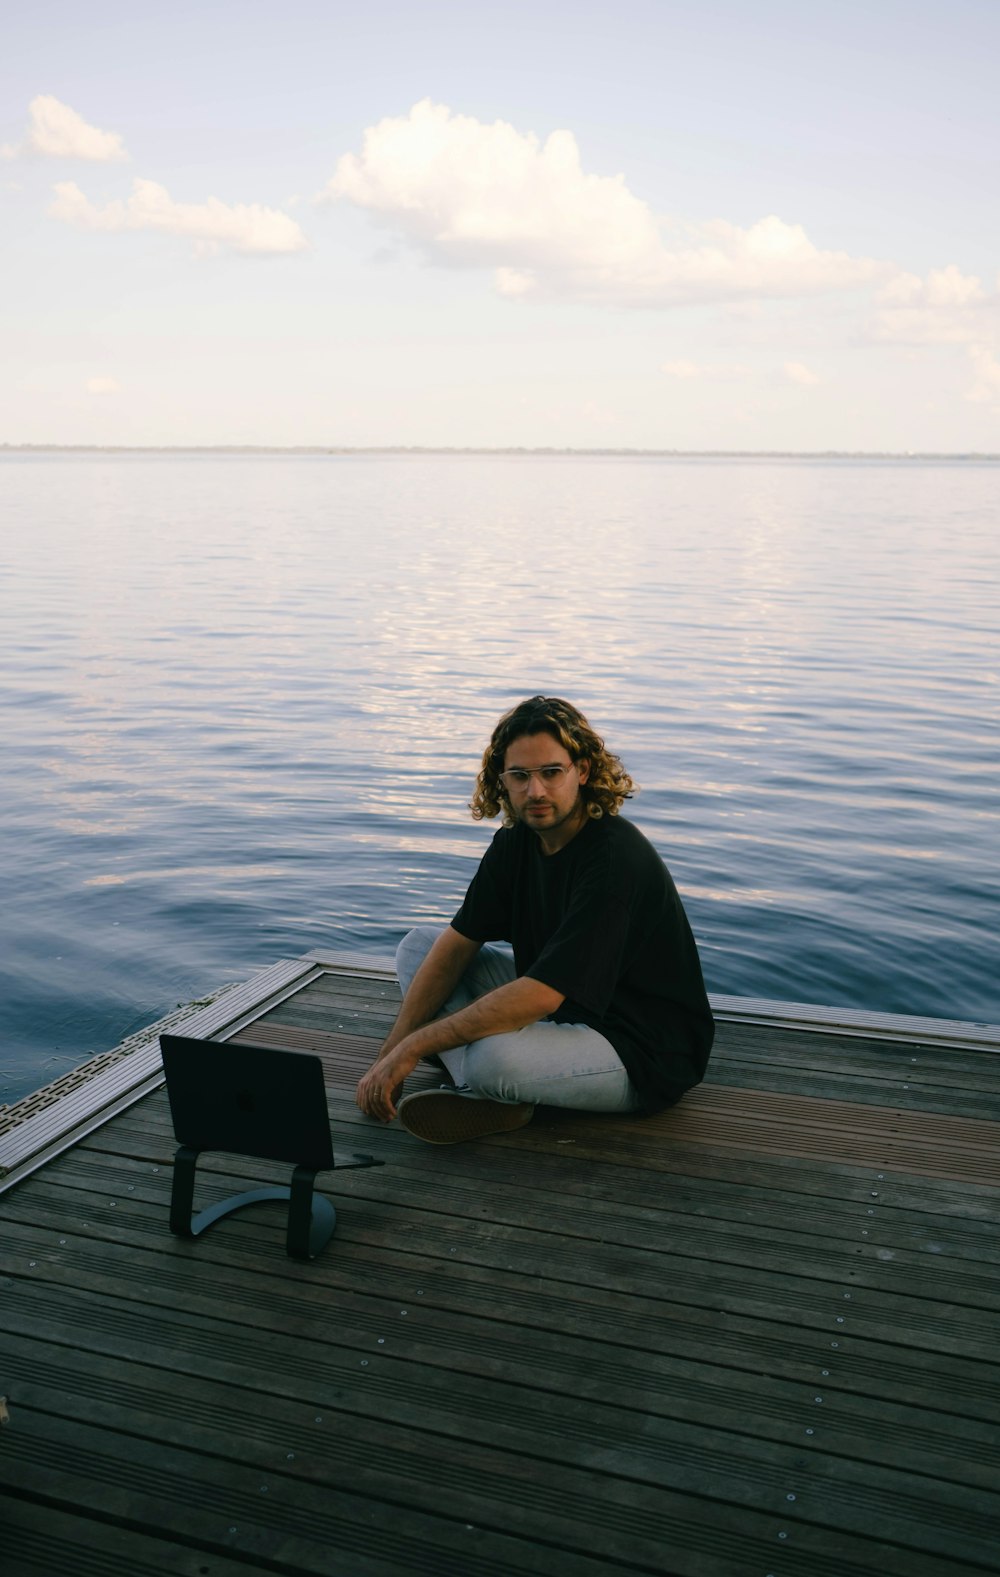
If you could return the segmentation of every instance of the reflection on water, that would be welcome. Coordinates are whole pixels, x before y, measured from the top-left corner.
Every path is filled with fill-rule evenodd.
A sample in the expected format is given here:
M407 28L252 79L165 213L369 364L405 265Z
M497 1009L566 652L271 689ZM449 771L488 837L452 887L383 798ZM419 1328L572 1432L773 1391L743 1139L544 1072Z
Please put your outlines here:
M274 957L318 946L387 955L407 925L451 915L490 832L465 812L480 754L498 713L525 693L563 693L583 706L643 787L630 812L663 852L688 902L712 990L968 1018L1000 1019L992 941L996 891L996 469L990 465L509 457L198 457L5 456L0 463L4 577L5 821L14 834L8 867L0 1101L52 1075L51 1056L77 1060L166 1009Z

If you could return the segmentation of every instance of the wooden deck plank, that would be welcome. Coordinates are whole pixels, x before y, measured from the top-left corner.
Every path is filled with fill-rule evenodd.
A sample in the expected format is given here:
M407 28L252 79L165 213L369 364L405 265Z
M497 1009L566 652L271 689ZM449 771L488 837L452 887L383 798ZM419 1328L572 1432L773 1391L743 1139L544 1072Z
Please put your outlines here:
M352 1034L371 1038L377 1043L381 1043L391 1026L392 1020L370 1012L341 1009L334 1013L327 1012L322 1006L308 1006L290 1007L279 1018L269 1022L310 1029Z
M723 1219L748 1213L765 1222L776 1236L799 1220L810 1222L824 1212L830 1232L850 1237L865 1254L879 1259L908 1242L928 1257L947 1256L949 1243L958 1242L975 1258L989 1260L997 1242L998 1195L995 1189L962 1186L936 1179L900 1177L863 1168L791 1158L663 1149L654 1175L615 1149L614 1165L566 1167L564 1157L586 1159L589 1147L579 1138L567 1144L557 1136L549 1150L520 1151L516 1184L554 1197L557 1210L564 1197L585 1215L593 1196L675 1204L679 1211ZM478 1190L480 1177L492 1179L492 1192L506 1193L511 1186L505 1155L508 1145L484 1142L451 1158L447 1187L460 1197L469 1189ZM176 1145L167 1122L125 1126L116 1123L115 1154L129 1155L137 1165L168 1173ZM340 1156L358 1149L395 1164L400 1152L395 1134L352 1119L348 1107L335 1124L335 1149ZM254 1166L240 1174L238 1161L205 1156L199 1164L200 1175L229 1168L246 1178L268 1175ZM422 1150L409 1143L403 1151L404 1165L431 1177L438 1175ZM345 1171L337 1177L337 1192L366 1187ZM77 1147L77 1153L109 1153L97 1137ZM878 1199L871 1200L872 1188L880 1188ZM555 1135L572 1130L555 1126Z
M61 1511L47 1501L16 1498L0 1491L0 1544L4 1577L107 1577L208 1577L247 1577L248 1573L273 1573L274 1569L251 1560L231 1560L214 1552L208 1567L204 1549L178 1541L179 1535L159 1538L75 1512Z
M778 1249L794 1255L804 1240L817 1252L852 1253L858 1258L945 1270L951 1260L989 1268L1000 1263L1000 1237L992 1220L942 1214L954 1192L943 1185L931 1193L922 1179L902 1196L894 1186L893 1205L878 1218L857 1209L871 1198L863 1175L852 1193L814 1195L794 1191L790 1179L782 1190L749 1176L738 1191L719 1179L671 1177L668 1190L655 1205L642 1191L643 1175L638 1169L616 1168L613 1177L595 1180L586 1167L569 1169L547 1155L524 1155L513 1183L503 1152L466 1151L448 1175L448 1209L453 1213L496 1212L515 1207L522 1196L531 1207L551 1213L554 1194L564 1206L572 1202L602 1230L612 1210L625 1220L648 1225L648 1231L698 1229L709 1252L724 1248L726 1235L764 1236ZM135 1180L124 1189L138 1188L142 1198L142 1175L118 1169L119 1157L148 1158L149 1133L132 1129L111 1155L94 1142L77 1150L70 1165L51 1175L49 1182L120 1191L124 1175ZM392 1152L391 1180L406 1192L406 1202L441 1208L441 1178L411 1154ZM364 1196L377 1184L370 1174L346 1174L322 1182L339 1195ZM201 1163L207 1198L216 1186L216 1174L233 1164L210 1156ZM383 1149L381 1136L364 1136L370 1150ZM163 1149L168 1152L171 1136L161 1128Z
M771 1025L743 1023L720 1018L719 1028L726 1054L753 1062L782 1063L793 1072L801 1068L823 1067L829 1071L843 1070L849 1077L858 1074L874 1078L890 1078L898 1074L917 1079L929 1075L942 1075L949 1082L970 1077L982 1083L995 1077L995 1054L978 1050L925 1045L907 1040L870 1040L844 1033L816 1035L804 1030Z
M415 1414L426 1426L441 1430L443 1407L460 1430L476 1429L461 1420L474 1395L481 1401L477 1413L486 1420L485 1441L516 1440L519 1450L526 1449L524 1434L530 1420L543 1435L558 1428L562 1434L587 1438L606 1455L616 1448L629 1456L615 1470L660 1479L663 1461L679 1456L704 1493L713 1486L708 1469L714 1462L719 1486L743 1481L743 1494L760 1497L767 1483L793 1481L812 1488L817 1474L840 1476L842 1494L851 1500L842 1471L826 1463L821 1470L807 1468L798 1458L799 1447L771 1452L754 1432L738 1451L717 1427L706 1450L703 1416L691 1410L697 1421L664 1432L664 1426L629 1425L627 1409L649 1409L637 1375L632 1391L616 1391L614 1407L586 1405L555 1401L559 1389L548 1377L549 1405L538 1408L538 1386L528 1367L513 1357L510 1375L498 1360L465 1376L453 1352L442 1350L441 1330L415 1343L409 1326L405 1338L392 1336L390 1354L379 1353L373 1332L338 1331L336 1342L327 1338L324 1320L294 1320L282 1335L280 1318L265 1324L247 1318L245 1329L218 1333L217 1346L223 1349L236 1374L261 1376L265 1388L271 1388L273 1372L287 1365L292 1374L323 1391L325 1382L334 1381L339 1406L354 1380L354 1409L374 1406L373 1395L385 1397L392 1417L413 1424ZM192 1318L199 1310L189 1307L166 1318L159 1314L137 1335L133 1311L123 1309L118 1338L108 1345L118 1361L138 1355L148 1362L158 1342L166 1342L168 1361L194 1371L200 1354L205 1379L212 1379L212 1348L204 1342L204 1322ZM446 1367L450 1380L444 1396L432 1375L421 1383L419 1364ZM556 1444L543 1441L532 1449L559 1455L566 1450L565 1439ZM872 1467L855 1476L867 1495L872 1492ZM886 1512L891 1509L890 1485L884 1480L879 1494ZM362 1375L358 1353L371 1354L372 1374ZM323 1350L311 1362L308 1343L320 1336ZM740 1409L732 1410L729 1426L739 1428ZM491 1381L504 1385L490 1405ZM115 1335L114 1323L101 1326L105 1338ZM207 1299L218 1320L218 1298ZM940 1507L940 1521L949 1522L945 1506ZM398 1411L409 1401L408 1420ZM392 1371L402 1361L406 1367L395 1376ZM168 1371L167 1388L175 1383ZM183 1343L186 1330L192 1345ZM825 1417L820 1434L829 1426Z
M587 1250L524 1230L479 1232L461 1224L379 1200L355 1200L338 1230L342 1259L349 1243L362 1266L378 1255L396 1255L398 1265L433 1268L453 1255L465 1271L474 1264L488 1285L494 1271L511 1274L511 1294L505 1304L505 1318L539 1317L559 1326L567 1310L579 1310L579 1317L604 1326L632 1311L629 1334L632 1340L646 1319L687 1317L703 1307L764 1323L776 1332L783 1323L814 1334L815 1346L854 1351L863 1340L886 1340L886 1324L893 1347L937 1355L970 1351L970 1344L951 1339L956 1328L985 1336L988 1362L992 1310L981 1307L981 1294L969 1293L975 1301L961 1304L961 1288L952 1291L946 1275L938 1283L937 1292L951 1293L951 1302L901 1293L883 1277L874 1285L838 1277L839 1266L804 1265L799 1273L774 1273L768 1303L761 1298L769 1276L747 1262L755 1256L744 1252L713 1260L713 1245L702 1246L703 1259L675 1251L660 1263L635 1251L603 1254L584 1286L575 1272ZM126 1213L114 1213L104 1197L76 1192L86 1221L66 1221L65 1195L53 1194L31 1213L40 1229L34 1245L30 1233L22 1238L27 1254L56 1254L52 1232L101 1233L118 1231ZM257 1230L263 1233L259 1256L274 1254L281 1270L281 1216L277 1206L261 1206L253 1230L244 1222L227 1222L227 1241L253 1257ZM162 1219L151 1205L140 1212L131 1206L128 1238L153 1244L162 1238ZM985 1371L973 1380L973 1391L992 1385ZM393 1223L405 1230L405 1246L393 1241ZM837 1324L847 1297L853 1302L842 1329ZM634 1285L644 1288L644 1305L634 1307Z
M398 1458L391 1499L410 1510L434 1514L446 1482L450 1516L482 1515L482 1503L511 1505L504 1531L543 1545L556 1537L575 1554L653 1565L659 1555L655 1544L643 1551L640 1529L662 1541L670 1537L675 1521L691 1514L690 1498L721 1492L735 1504L730 1525L754 1532L745 1509L787 1511L787 1484L797 1484L796 1502L836 1485L841 1521L854 1522L865 1507L876 1508L885 1529L912 1543L915 1537L939 1546L945 1556L988 1557L993 1524L983 1513L983 1495L962 1487L925 1484L897 1468L869 1465L862 1473L845 1460L817 1457L803 1466L798 1451L716 1434L710 1450L698 1428L678 1429L669 1474L672 1485L629 1478L624 1454L613 1477L598 1468L551 1465L540 1483L534 1463L547 1458L548 1440L531 1436L528 1418L519 1420L516 1455L496 1443L474 1445L392 1421L324 1413L309 1418L302 1401L260 1396L249 1385L169 1377L148 1365L94 1357L87 1373L107 1380L101 1389L91 1383L81 1396L73 1389L80 1371L57 1361L37 1339L20 1344L19 1354L34 1352L34 1378L23 1380L24 1406L40 1420L70 1418L93 1428L98 1450L105 1442L95 1431L154 1428L159 1444L210 1457L220 1488L247 1469L270 1485L271 1474L320 1483L357 1498L384 1494L386 1455ZM920 1492L928 1486L934 1493L933 1513ZM605 1463L615 1454L613 1436L604 1449Z
M737 1194L729 1186L734 1170L727 1156L721 1158L716 1177L684 1178L685 1152L670 1155L676 1170L653 1174L625 1161L613 1169L604 1188L595 1187L593 1170L585 1164L590 1150L598 1148L581 1127L571 1147L556 1137L547 1150L521 1151L515 1180L504 1179L502 1156L518 1147L510 1135L504 1145L478 1147L475 1162L456 1155L447 1188L458 1206L502 1213L505 1200L550 1214L555 1203L577 1201L577 1229L586 1239L591 1217L595 1230L619 1230L604 1219L620 1198L624 1215L650 1221L650 1231L704 1229L714 1219L746 1222L746 1235L760 1234L796 1254L795 1230L815 1236L815 1222L822 1224L817 1251L827 1259L826 1237L842 1237L858 1264L880 1262L880 1273L894 1278L899 1265L924 1263L921 1274L942 1275L953 1235L968 1258L995 1263L996 1247L987 1206L997 1207L994 1189L963 1190L929 1179L873 1174L862 1168L843 1168L835 1180L818 1163L800 1162L795 1169L739 1160L735 1180L743 1186ZM337 1151L347 1155L356 1144L394 1163L389 1179L401 1165L409 1187L418 1174L440 1193L437 1175L406 1137L399 1146L396 1134L346 1120L337 1122ZM174 1146L169 1126L163 1120L146 1129L120 1128L121 1154L147 1155L167 1173ZM353 1174L345 1171L325 1181L330 1189L349 1192L383 1186L382 1173ZM67 1163L77 1177L104 1151L96 1140L79 1148ZM199 1167L202 1176L239 1167L236 1162L206 1156ZM629 1204L630 1191L645 1181L642 1207ZM914 1258L905 1258L906 1244L895 1237L896 1224L908 1235ZM252 1166L238 1172L244 1177L272 1175L264 1168ZM50 1182L64 1176L60 1162L48 1170ZM726 1245L705 1244L709 1255ZM741 1229L713 1227L737 1236ZM551 1131L556 1135L567 1130L560 1124Z
M182 1523L206 1551L247 1547L255 1558L272 1561L274 1571L328 1575L331 1570L371 1577L408 1571L434 1577L444 1571L459 1571L471 1577L505 1577L519 1573L556 1573L560 1577L592 1577L611 1572L663 1572L663 1552L670 1551L670 1571L682 1577L707 1577L773 1565L777 1538L791 1539L781 1570L819 1577L868 1577L879 1571L905 1577L955 1577L970 1570L968 1562L881 1542L878 1565L870 1564L871 1540L827 1528L815 1529L788 1516L714 1507L711 1521L703 1515L704 1502L687 1508L663 1492L660 1537L652 1560L645 1558L649 1545L637 1531L621 1536L619 1554L606 1560L557 1545L554 1536L529 1542L498 1530L477 1500L478 1523L460 1522L466 1497L455 1495L453 1520L429 1515L385 1497L363 1499L271 1469L265 1485L249 1467L224 1464L205 1455L131 1440L32 1414L24 1440L32 1458L15 1464L15 1478L26 1479L32 1467L47 1475L53 1499L63 1497L104 1516L126 1518L152 1531ZM226 1520L237 1516L236 1532L224 1543ZM76 1440L86 1448L79 1456L72 1448ZM438 1500L450 1499L445 1487Z
M587 1335L611 1342L619 1329L624 1346L642 1338L643 1350L706 1361L705 1306L713 1316L713 1361L758 1373L781 1373L808 1380L830 1367L851 1386L874 1388L880 1395L916 1401L921 1390L933 1390L933 1405L945 1411L992 1416L1000 1405L999 1376L991 1355L977 1359L961 1344L944 1344L924 1321L888 1333L877 1309L848 1331L835 1329L836 1288L799 1280L765 1307L751 1297L714 1309L711 1285L699 1276L697 1263L682 1264L677 1286L638 1302L629 1290L595 1279L583 1289L557 1276L539 1278L519 1270L506 1274L503 1303L497 1305L495 1260L465 1253L456 1241L415 1241L411 1251L385 1249L362 1234L360 1212L358 1241L342 1243L329 1279L339 1296L379 1297L409 1308L410 1319L431 1319L418 1312L424 1306L456 1316L485 1316L498 1322L493 1335L503 1344L522 1328L551 1332L557 1339ZM76 1262L99 1263L91 1235L102 1231L109 1239L116 1231L88 1218L100 1214L89 1206L86 1226L60 1228L74 1236L54 1239L51 1225L40 1219L22 1233L11 1227L11 1242L23 1245L18 1263L8 1259L9 1270L24 1273L31 1256L62 1258L52 1243L69 1245L65 1252ZM259 1234L233 1234L219 1251L223 1263L235 1269L270 1261L272 1273L282 1273L282 1247L276 1225L266 1236L262 1222ZM160 1266L148 1267L136 1247L130 1247L117 1272L123 1279L123 1296L142 1297L128 1268L128 1255L155 1286L168 1275ZM125 1244L154 1242L155 1219L148 1218L117 1234ZM954 1313L952 1328L962 1330L962 1312ZM251 1306L257 1306L258 1292L247 1292ZM385 1266L385 1283L379 1281L378 1265ZM90 1283L79 1269L81 1287Z
M279 1571L295 1570L327 1577L332 1568L366 1577L385 1577L403 1570L435 1577L444 1570L460 1570L474 1577L504 1577L505 1573L579 1572L582 1577L596 1577L608 1567L580 1552L562 1556L493 1528L475 1528L451 1513L435 1515L407 1505L404 1523L393 1496L345 1493L327 1479L317 1484L277 1461L264 1468L259 1462L138 1438L132 1433L100 1428L27 1408L22 1415L19 1456L5 1464L13 1491L44 1475L47 1497L57 1504L68 1502L131 1526L167 1536L179 1526L207 1552L247 1550Z
M564 1402L561 1407L550 1398L548 1407L539 1413L537 1394L523 1392L512 1400L510 1384L503 1386L499 1404L491 1407L484 1382L479 1382L480 1407L467 1419L454 1411L456 1403L468 1406L470 1398L451 1382L444 1390L451 1407L452 1422L460 1440L480 1431L484 1445L506 1447L540 1462L572 1453L572 1434L578 1435L581 1421L590 1427L583 1443L591 1464L601 1471L612 1474L616 1482L628 1475L646 1478L656 1492L653 1506L663 1510L664 1478L672 1480L678 1461L694 1485L698 1500L714 1491L724 1494L728 1503L740 1502L777 1509L783 1485L794 1484L796 1496L823 1498L823 1522L838 1520L838 1513L828 1502L833 1487L840 1517L855 1523L865 1500L877 1508L883 1537L893 1532L892 1515L907 1519L909 1532L898 1531L904 1546L915 1543L923 1556L934 1543L947 1544L949 1553L973 1554L982 1538L990 1538L990 1523L970 1526L964 1516L972 1503L943 1493L939 1484L928 1478L914 1483L909 1474L897 1474L898 1503L886 1478L870 1467L845 1478L841 1462L815 1459L807 1467L797 1446L778 1456L753 1439L745 1443L742 1475L737 1471L742 1463L726 1450L726 1436L715 1429L710 1450L705 1447L705 1425L699 1416L697 1427L665 1438L647 1425L631 1432L606 1409L584 1408L582 1418ZM349 1373L336 1372L327 1379L331 1355L330 1343L324 1341L321 1366L310 1363L306 1334L295 1328L289 1352L284 1352L272 1332L267 1341L220 1328L216 1343L233 1365L226 1375L234 1380L252 1373L270 1375L287 1362L309 1397L324 1396L322 1418L328 1425L333 1419L326 1406L327 1386L333 1380L338 1408L346 1401L354 1416L361 1410L372 1411L374 1387L368 1379L356 1379L352 1396ZM442 1386L431 1381L421 1389L411 1354L404 1353L405 1366L399 1379L391 1374L392 1362L386 1362L388 1384L379 1395L385 1399L387 1419L397 1428L411 1427L418 1421L440 1433L442 1429ZM148 1356L149 1332L136 1336L134 1314L129 1310L130 1328L109 1345L109 1360L123 1367L130 1356L126 1343ZM175 1339L166 1354L173 1368L198 1370L197 1360ZM201 1341L203 1383L218 1386L218 1362ZM226 1436L230 1460L244 1467L268 1467L258 1454L232 1456L231 1434ZM127 1393L115 1404L129 1409L129 1432L142 1427L142 1415L134 1416L133 1399ZM956 1542L948 1535L961 1522L974 1543ZM673 1520L690 1518L699 1508L681 1505L673 1508ZM292 1448L302 1440L303 1417L299 1406L299 1435L287 1436L280 1444ZM393 1499L407 1505L413 1489L408 1477L406 1493L396 1489ZM156 1438L171 1438L171 1426L159 1418ZM58 1378L63 1366L55 1362L54 1390L73 1388ZM338 1429L353 1435L356 1425L353 1419L340 1418ZM46 1468L58 1467L66 1453L43 1457ZM232 1486L233 1471L217 1480L220 1493ZM272 1400L256 1404L263 1417L273 1417ZM914 1524L914 1496L919 1496L924 1511ZM122 1478L121 1460L112 1460L107 1469ZM218 1442L201 1441L201 1450L218 1452ZM982 1497L975 1495L974 1502L979 1518L985 1514ZM553 1532L546 1507L540 1529ZM100 1440L86 1449L88 1458L103 1447ZM524 1406L517 1406L527 1396L534 1405L534 1415ZM448 1460L448 1453L439 1448L432 1460ZM174 1376L167 1374L166 1389L173 1396ZM189 1449L194 1449L189 1424L184 1424ZM56 1400L54 1404L61 1419L68 1409ZM213 1389L202 1399L214 1407L215 1397ZM149 1522L151 1510L142 1504L141 1515ZM151 1335L154 1345L160 1333L155 1327ZM131 1481L134 1492L141 1488L141 1481ZM751 1463L751 1479L747 1479L747 1457ZM677 1528L664 1529L660 1530L677 1536ZM127 1368L122 1378L127 1388L129 1378ZM69 1486L73 1493L80 1494L80 1486ZM800 1537L801 1525L796 1521L796 1538ZM246 1516L245 1498L239 1509ZM253 1415L253 1401L245 1404ZM436 1482L432 1493L441 1493ZM905 1570L900 1564L888 1569ZM933 1526L924 1529L924 1519ZM913 1570L926 1569L918 1563Z
M660 1207L633 1208L595 1200L587 1205L587 1232L569 1218L552 1243L552 1196L511 1185L494 1195L481 1186L459 1188L460 1178L443 1200L439 1180L421 1180L412 1172L399 1176L391 1163L385 1170L326 1176L326 1192L355 1201L365 1234L385 1229L387 1247L402 1210L414 1243L439 1236L452 1247L468 1232L499 1252L513 1239L520 1266L544 1265L549 1277L579 1279L579 1256L598 1254L607 1276L644 1280L652 1291L668 1276L676 1295L698 1268L704 1284L718 1294L738 1275L744 1297L755 1296L757 1287L769 1287L779 1307L795 1294L799 1304L819 1299L828 1310L833 1290L853 1308L836 1310L852 1324L877 1318L887 1304L895 1315L912 1307L895 1301L902 1297L968 1309L970 1334L979 1312L987 1318L999 1305L996 1266L973 1257L961 1261L898 1248L870 1250L846 1229L819 1242L807 1231L774 1226L765 1215L747 1222L720 1221L671 1209L667 1197ZM146 1195L123 1180L131 1174L81 1155L65 1161L37 1190L35 1212L48 1199L56 1218L66 1196L57 1190L68 1185L81 1210L107 1225L110 1220L136 1219ZM282 1175L277 1167L238 1175L220 1158L203 1170L199 1199L208 1204L253 1180L270 1181ZM162 1236L163 1222L152 1207L140 1225ZM489 1218L489 1235L477 1233L477 1216ZM21 1203L13 1199L8 1218L17 1220ZM946 1312L927 1326L948 1325ZM265 1207L280 1224L280 1207Z
M881 1043L870 1043L862 1054L855 1049L862 1043L845 1044L837 1057L821 1056L815 1049L809 1057L795 1048L776 1056L774 1042L783 1031L756 1027L753 1032L756 1045L741 1049L732 1045L735 1032L744 1027L720 1024L711 1064L714 1073L718 1061L782 1080L788 1088L799 1088L802 1080L823 1076L837 1080L842 1091L847 1086L860 1092L871 1086L905 1087L916 1094L923 1088L965 1090L995 1099L997 1072L988 1054L979 1053L980 1065L972 1068L950 1067L938 1060L920 1066L907 1057L894 1063L884 1059L885 1046Z
M97 1564L53 1568L112 1574L185 1572L195 1550L216 1577L237 1569L382 1577L409 1572L590 1577L613 1572L674 1572L679 1577L876 1577L966 1577L992 1569L1000 1526L998 1325L997 1057L724 1022L710 1081L670 1112L642 1121L540 1111L526 1130L446 1150L365 1121L352 1103L353 1088L396 1010L391 980L325 973L239 1031L237 1039L319 1053L326 1069L336 1151L369 1150L384 1166L323 1175L320 1188L338 1205L337 1235L313 1265L287 1260L281 1208L264 1205L223 1222L197 1244L172 1238L166 1224L174 1142L164 1091L145 1099L5 1195L0 1264L0 1389L11 1397L11 1424L0 1431L0 1496L17 1507L17 1557L32 1574L30 1531L48 1513L51 1549L68 1552L94 1528ZM199 1162L200 1203L288 1170L216 1155Z
M826 1326L804 1323L791 1335L777 1319L761 1315L717 1316L708 1347L703 1322L683 1303L663 1301L653 1317L625 1293L596 1288L584 1299L556 1283L515 1276L501 1311L489 1302L494 1280L476 1263L421 1255L374 1256L368 1244L348 1245L323 1277L323 1294L339 1311L335 1343L351 1345L359 1360L384 1344L393 1353L429 1347L431 1359L475 1376L483 1353L508 1361L524 1378L533 1367L543 1370L542 1390L582 1372L584 1392L609 1382L639 1399L640 1409L661 1416L691 1417L693 1405L737 1432L790 1428L797 1438L814 1418L816 1383L825 1379L822 1432L873 1433L880 1453L891 1435L898 1450L929 1449L956 1459L995 1462L1000 1446L976 1424L996 1419L1000 1376L994 1363L858 1335L843 1343L835 1359ZM240 1309L231 1322L284 1331L289 1320L321 1320L309 1289L286 1289L277 1232L225 1245L218 1265L173 1264L138 1246L138 1232L98 1251L82 1234L63 1240L65 1254L38 1247L38 1235L13 1231L11 1240L46 1264L45 1288L26 1301L27 1289L12 1297L6 1323L30 1336L77 1301L76 1343L89 1333L113 1329L125 1337L136 1310L154 1297L156 1312L142 1320L144 1355L164 1329L172 1342L183 1340L171 1326L170 1309L178 1308L182 1324L193 1308L217 1318L228 1288L239 1287ZM13 1278L25 1276L25 1257L13 1255L5 1262ZM873 1417L873 1403L892 1402L889 1420ZM102 1301L109 1292L115 1303L110 1314ZM863 1458L875 1449L855 1442Z
M919 1388L937 1384L934 1406L997 1409L997 1369L947 1357L925 1323L914 1331L892 1330L893 1345L885 1346L886 1333L868 1311L868 1326L833 1335L837 1287L818 1287L797 1277L789 1281L796 1301L776 1286L765 1316L757 1302L733 1313L725 1323L715 1312L715 1340L727 1362L770 1368L777 1352L802 1379L815 1375L832 1359L831 1341L837 1340L851 1373L866 1375L881 1393L913 1398ZM411 1303L410 1318L418 1317L420 1291L430 1300L424 1307L453 1308L455 1275L479 1269L480 1286L458 1286L468 1308L479 1309L490 1304L494 1268L511 1257L508 1244L496 1258L471 1257L455 1234L432 1230L418 1238L416 1217L406 1222L406 1238L414 1251L396 1256L372 1239L369 1224L359 1220L357 1243L340 1242L335 1270L339 1293L343 1291L345 1275L356 1277L355 1286L381 1288L377 1266L384 1261L394 1273L383 1292ZM521 1273L506 1276L502 1317L507 1323L535 1321L561 1332L622 1330L624 1342L635 1340L650 1322L649 1309L638 1309L630 1289L605 1285L606 1278L581 1289L555 1277L541 1279ZM704 1352L704 1328L697 1320L700 1291L697 1262L682 1262L672 1287L647 1289L646 1303L658 1292L655 1319L664 1329L645 1341L669 1354L679 1342L694 1356ZM270 1225L259 1249L248 1228L238 1237L233 1223L227 1242L242 1242L249 1265L271 1260L282 1271L279 1224ZM151 1207L136 1221L134 1210L125 1238L145 1242L163 1239L162 1217ZM120 1229L127 1218L97 1196L87 1200L88 1230L109 1232L100 1215ZM48 1244L39 1249L40 1234L25 1235L25 1253L53 1253L50 1227ZM158 1282L153 1271L143 1267L137 1297ZM127 1263L114 1273L129 1284ZM794 1338L780 1327L782 1319L794 1327ZM59 1219L60 1199L55 1195L53 1219ZM811 1302L804 1305L801 1294L811 1286ZM414 1293L414 1278L430 1283Z
M521 1210L551 1216L553 1208L577 1208L594 1232L642 1234L657 1242L663 1232L700 1233L706 1253L722 1252L730 1239L762 1240L793 1256L805 1246L827 1258L839 1240L854 1263L878 1262L889 1277L905 1264L931 1276L964 1268L947 1262L965 1259L989 1276L1000 1258L1000 1245L992 1222L972 1216L957 1218L947 1212L956 1199L953 1185L887 1177L870 1216L872 1175L860 1169L842 1178L843 1188L835 1193L819 1167L803 1162L795 1175L780 1174L781 1188L756 1176L752 1161L743 1162L747 1180L737 1192L724 1180L705 1176L695 1182L676 1173L666 1174L653 1190L647 1185L641 1205L634 1201L644 1175L638 1167L616 1167L610 1177L596 1181L587 1165L567 1164L558 1153L522 1152L516 1178L511 1180L504 1150L482 1146L458 1159L448 1176L447 1198L442 1200L440 1175L408 1147L399 1149L387 1135L361 1128L350 1136L392 1165L386 1173L324 1175L322 1186L339 1194L363 1194L397 1185L407 1191L407 1202L436 1206L451 1214L486 1212L495 1219L522 1219ZM83 1186L121 1186L117 1156L147 1159L155 1132L161 1163L169 1164L173 1138L167 1125L121 1131L121 1148L109 1153L95 1141L78 1148L65 1164L50 1169L47 1186L69 1178ZM198 1169L205 1182L240 1165L234 1158L204 1156ZM825 1185L818 1196L795 1188L807 1179ZM348 1154L348 1124L338 1125L340 1154ZM266 1169L251 1167L242 1176L272 1176ZM134 1185L144 1181L140 1172L127 1174ZM987 1189L980 1200L996 1199Z
M1000 1098L990 1089L948 1086L932 1083L903 1085L885 1080L850 1078L837 1073L803 1071L792 1080L786 1069L757 1068L745 1062L727 1060L722 1053L712 1060L712 1081L753 1091L782 1091L793 1087L797 1093L823 1099L843 1099L846 1082L858 1100L870 1105L897 1106L902 1099L911 1113L941 1114L978 1119L1000 1120Z

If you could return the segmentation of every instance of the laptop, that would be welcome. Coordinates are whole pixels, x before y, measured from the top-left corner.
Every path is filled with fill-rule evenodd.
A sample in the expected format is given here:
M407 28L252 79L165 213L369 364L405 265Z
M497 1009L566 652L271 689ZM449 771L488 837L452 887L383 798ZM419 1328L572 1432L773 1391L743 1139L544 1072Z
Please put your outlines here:
M315 1055L162 1033L160 1041L172 1119L178 1143L194 1151L221 1151L287 1163L314 1171L330 1169L335 1166L321 1060Z

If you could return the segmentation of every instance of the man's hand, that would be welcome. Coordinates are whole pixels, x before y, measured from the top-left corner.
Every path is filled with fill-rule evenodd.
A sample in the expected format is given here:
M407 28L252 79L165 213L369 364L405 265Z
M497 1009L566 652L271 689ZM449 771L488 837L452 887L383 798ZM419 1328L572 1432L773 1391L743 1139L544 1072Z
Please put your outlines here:
M408 1050L405 1041L376 1061L358 1083L355 1102L365 1114L384 1123L392 1121L397 1115L396 1102L405 1079L417 1065L420 1057Z

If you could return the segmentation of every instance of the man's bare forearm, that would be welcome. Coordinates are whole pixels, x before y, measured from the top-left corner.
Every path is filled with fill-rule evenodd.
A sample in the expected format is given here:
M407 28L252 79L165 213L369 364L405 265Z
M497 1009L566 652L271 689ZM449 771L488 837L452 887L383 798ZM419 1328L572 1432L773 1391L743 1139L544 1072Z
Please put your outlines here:
M379 1053L379 1060L387 1055L406 1037L435 1018L479 950L480 945L464 937L449 926L436 940L418 969L408 990L394 1024Z
M526 975L504 984L454 1013L423 1024L396 1040L396 1047L406 1041L405 1052L418 1060L494 1035L515 1032L555 1011L564 999L563 995Z

